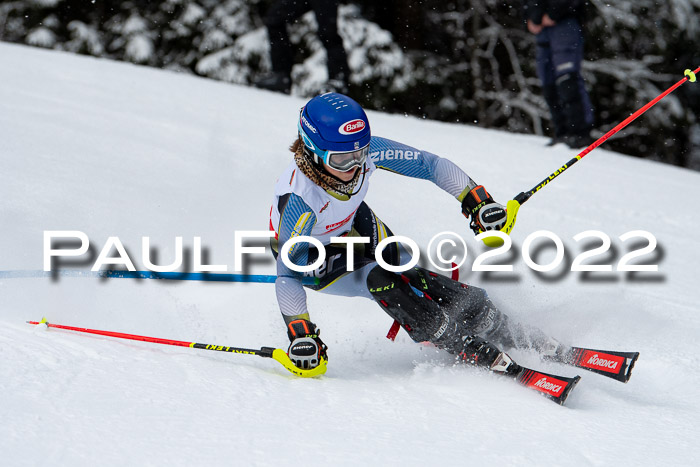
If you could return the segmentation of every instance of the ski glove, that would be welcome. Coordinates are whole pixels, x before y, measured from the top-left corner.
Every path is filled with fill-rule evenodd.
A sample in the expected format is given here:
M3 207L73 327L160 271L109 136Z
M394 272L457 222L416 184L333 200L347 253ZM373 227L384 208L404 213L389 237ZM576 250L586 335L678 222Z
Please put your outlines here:
M316 367L320 364L321 358L327 358L327 347L319 337L319 331L316 325L307 320L301 319L292 321L288 325L288 336L291 342L287 352L289 357L296 366L301 369L311 369Z
M471 216L470 226L475 234L490 230L500 230L505 224L507 217L506 209L503 205L496 203L483 186L479 185L471 190L464 198L462 202L462 211L465 217L469 218Z

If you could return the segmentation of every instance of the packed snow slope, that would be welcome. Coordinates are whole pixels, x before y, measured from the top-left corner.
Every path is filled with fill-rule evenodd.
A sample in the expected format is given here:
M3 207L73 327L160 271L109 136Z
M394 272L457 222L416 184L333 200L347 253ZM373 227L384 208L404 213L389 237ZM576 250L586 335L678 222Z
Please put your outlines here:
M372 301L309 293L309 308L329 348L329 372L319 379L297 379L271 359L151 344L40 328L24 323L45 316L50 322L181 340L253 348L288 345L272 285L77 278L0 279L0 453L3 465L451 465L698 465L697 443L700 385L700 317L698 313L698 223L694 208L700 196L700 174L598 149L523 204L513 235L513 249L496 261L515 265L513 273L472 272L473 259L485 249L474 240L457 202L430 183L383 172L375 174L367 203L398 234L409 236L425 248L433 235L443 231L457 232L466 239L470 254L460 271L464 281L487 289L495 303L507 313L569 343L593 348L642 352L631 380L627 385L581 370L542 361L533 352L513 351L510 355L521 363L553 374L584 376L563 408L512 381L453 363L450 356L411 342L403 330L393 344L384 337L392 322ZM132 65L0 43L0 270L42 270L44 230L78 230L90 237L90 253L60 266L89 269L110 237L118 236L138 269L143 269L141 238L148 236L156 264L169 264L175 259L175 237L183 237L186 268L191 268L195 237L201 237L205 263L234 267L234 231L267 229L273 183L292 156L286 149L295 137L300 99ZM564 146L544 147L546 139L369 112L372 132L451 158L502 202L532 187L576 154ZM521 256L526 237L544 229L562 239L566 253L562 266L549 273L534 273ZM612 264L613 272L570 272L573 258L602 244L592 237L576 243L573 236L591 229L603 232L613 240L611 250L583 263ZM625 273L614 270L625 253L648 244L641 237L623 242L618 237L636 229L652 233L659 245L631 263L658 264L659 272ZM555 258L552 242L542 238L528 251L542 265ZM246 274L272 274L275 267L265 254L247 262Z

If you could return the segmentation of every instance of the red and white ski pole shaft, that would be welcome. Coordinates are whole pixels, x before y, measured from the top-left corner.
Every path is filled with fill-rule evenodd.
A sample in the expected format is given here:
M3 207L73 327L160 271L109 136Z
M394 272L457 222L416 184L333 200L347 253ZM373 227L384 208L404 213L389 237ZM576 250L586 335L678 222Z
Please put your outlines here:
M514 226L519 208L523 204L533 195L545 186L612 136L624 128L637 118L648 110L658 102L687 81L696 82L696 74L700 72L700 66L693 71L689 69L685 70L683 78L616 126L581 152L543 180L529 191L520 193L507 203L507 218L505 226L500 231L509 234Z
M44 318L40 321L27 321L28 324L37 325L43 324L50 328L53 328L131 340L141 341L160 344L216 351L228 352L238 354L256 355L261 357L272 358L284 366L287 370L296 375L302 377L313 377L325 373L327 366L327 359L322 359L320 364L316 367L312 369L306 370L298 368L289 358L285 350L269 347L263 347L259 350L226 346L183 341L116 332L76 327L50 323Z

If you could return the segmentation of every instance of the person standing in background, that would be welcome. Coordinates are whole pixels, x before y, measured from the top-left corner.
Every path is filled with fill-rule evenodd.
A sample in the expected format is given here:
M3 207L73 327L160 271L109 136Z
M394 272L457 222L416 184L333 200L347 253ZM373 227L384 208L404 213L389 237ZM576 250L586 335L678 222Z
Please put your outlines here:
M536 63L537 73L542 84L543 94L549 108L554 129L554 136L549 145L553 145L562 142L573 148L579 148L587 146L593 142L589 132L593 126L593 108L581 74L581 66L583 58L583 35L582 24L585 0L524 0L525 16L529 32L536 35Z
M318 35L327 52L328 80L327 90L346 92L349 75L349 69L346 52L344 48L342 39L338 33L337 22L339 0L277 0L271 5L264 18L264 23L268 31L272 68L272 72L255 82L255 86L261 88L279 92L289 93L291 89L291 73L294 62L295 52L292 46L287 29L287 24L291 23L308 11L313 10L318 24Z

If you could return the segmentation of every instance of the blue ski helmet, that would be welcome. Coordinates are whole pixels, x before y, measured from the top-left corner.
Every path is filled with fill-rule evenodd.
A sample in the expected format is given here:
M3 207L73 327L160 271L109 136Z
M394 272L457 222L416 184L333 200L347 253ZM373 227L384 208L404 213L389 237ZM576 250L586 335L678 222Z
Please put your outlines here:
M356 166L360 166L365 162L371 137L369 122L365 113L361 106L352 99L344 95L330 92L313 98L301 109L298 125L299 134L309 154L313 154L313 161L318 164L322 162L337 170L346 171Z

